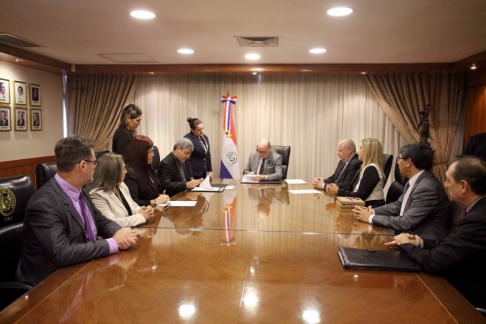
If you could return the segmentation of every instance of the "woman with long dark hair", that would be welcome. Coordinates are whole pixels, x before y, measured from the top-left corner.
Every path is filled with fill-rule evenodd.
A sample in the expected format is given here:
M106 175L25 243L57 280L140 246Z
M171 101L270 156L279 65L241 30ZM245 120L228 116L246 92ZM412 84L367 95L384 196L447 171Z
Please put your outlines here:
M114 135L112 145L112 151L121 155L125 158L126 149L131 140L136 134L136 128L140 125L141 121L142 112L140 108L134 104L130 104L124 108L121 114L120 119L120 124Z
M189 117L187 120L191 129L189 133L184 136L192 142L194 149L189 159L185 163L189 176L195 179L204 179L208 174L212 180L213 172L211 161L210 146L208 137L204 133L204 126L201 120Z
M166 192L161 193L162 187L151 164L154 156L153 147L153 142L149 137L141 135L136 135L131 141L127 148L125 159L126 161L127 174L124 181L128 187L132 198L138 205L145 206L149 205L153 207L169 201L169 196L164 194Z

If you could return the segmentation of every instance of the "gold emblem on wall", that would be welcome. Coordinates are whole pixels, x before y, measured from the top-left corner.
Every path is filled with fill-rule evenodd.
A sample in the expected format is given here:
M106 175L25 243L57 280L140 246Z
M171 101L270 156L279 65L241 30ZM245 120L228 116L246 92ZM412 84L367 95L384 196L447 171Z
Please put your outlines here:
M1 214L6 217L10 216L14 211L16 206L16 198L14 194L10 189L6 188L0 188L0 214Z

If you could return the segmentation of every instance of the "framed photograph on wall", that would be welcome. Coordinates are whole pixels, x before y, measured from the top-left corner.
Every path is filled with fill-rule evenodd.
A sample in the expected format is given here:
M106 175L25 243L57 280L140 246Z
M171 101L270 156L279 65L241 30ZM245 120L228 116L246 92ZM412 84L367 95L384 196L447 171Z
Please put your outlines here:
M28 129L28 113L27 108L15 108L14 113L15 111L15 119L16 117L15 124L15 131L27 131Z
M30 119L31 131L38 131L42 130L42 110L40 109L30 109Z
M15 101L14 101L16 105L27 105L27 83L25 82L18 81L14 81L14 86L13 90Z
M9 104L10 102L10 82L9 80L0 78L0 104Z
M41 105L41 86L36 84L30 84L30 105L40 107Z
M9 131L12 129L11 126L11 119L10 108L8 107L0 107L0 131Z

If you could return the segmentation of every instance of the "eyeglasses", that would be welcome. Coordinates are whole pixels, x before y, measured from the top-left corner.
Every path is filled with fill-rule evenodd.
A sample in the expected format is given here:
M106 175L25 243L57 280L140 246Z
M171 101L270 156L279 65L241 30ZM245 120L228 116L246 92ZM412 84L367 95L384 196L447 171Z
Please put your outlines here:
M396 159L396 163L398 163L398 161L402 159L405 160L407 159L402 157L397 157Z
M83 160L77 163L78 164L84 161L87 162L94 163L95 168L98 164L100 162L96 160L93 161L89 160Z

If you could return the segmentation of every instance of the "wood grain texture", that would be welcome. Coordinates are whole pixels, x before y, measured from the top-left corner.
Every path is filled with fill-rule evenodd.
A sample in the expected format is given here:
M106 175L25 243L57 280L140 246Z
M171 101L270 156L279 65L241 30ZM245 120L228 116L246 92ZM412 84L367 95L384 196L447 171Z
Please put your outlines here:
M0 162L0 178L6 178L25 174L30 176L34 184L34 188L36 185L35 168L37 164L55 162L55 156L47 156L43 157L39 157L26 159L6 161Z

